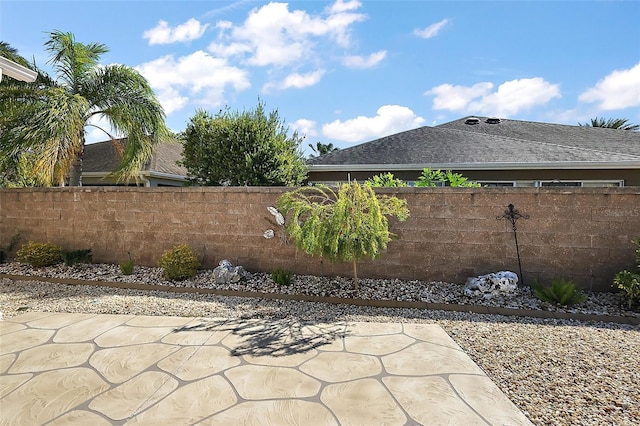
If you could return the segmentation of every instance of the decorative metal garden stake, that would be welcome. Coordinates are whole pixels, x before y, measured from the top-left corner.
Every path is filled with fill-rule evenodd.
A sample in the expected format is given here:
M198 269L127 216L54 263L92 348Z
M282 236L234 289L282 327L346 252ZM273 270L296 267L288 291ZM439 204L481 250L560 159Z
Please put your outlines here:
M508 219L512 223L512 227L515 241L517 256L519 269L522 285L525 285L524 279L522 271L519 248L517 237L517 230L516 221L521 218L525 219L529 219L529 216L520 214L518 210L514 209L514 204L509 204L507 209L502 216L497 216L496 219L499 220L504 219Z

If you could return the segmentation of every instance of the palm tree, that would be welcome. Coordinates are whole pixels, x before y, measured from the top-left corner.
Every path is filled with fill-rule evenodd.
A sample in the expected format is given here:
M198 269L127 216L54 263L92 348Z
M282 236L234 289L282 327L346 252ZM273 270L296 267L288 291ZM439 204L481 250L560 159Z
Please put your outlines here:
M311 156L317 156L326 154L333 151L340 150L338 149L340 148L334 147L332 143L325 144L321 142L316 142L316 143L315 147L313 144L309 144L309 146L315 154L316 155L312 154Z
M122 158L121 164L115 174L121 179L134 178L151 155L155 144L169 139L171 135L164 122L165 116L163 109L145 78L132 68L124 65L99 66L100 56L109 51L105 45L96 43L84 44L76 41L72 33L54 31L49 33L49 39L44 46L51 56L49 61L56 73L57 81L38 69L38 77L35 83L2 82L0 89L0 155L15 155L22 152L32 152L35 156L34 172L50 185L64 185L66 178L71 186L81 185L82 159L84 151L86 128L91 125L98 128L111 138ZM106 129L94 123L97 118L104 119L118 135L113 135ZM126 136L126 143L121 143L118 139L122 136Z
M605 120L605 118L600 118L596 117L596 118L590 120L590 123L584 123L586 124L579 123L579 126L596 127L636 131L640 130L640 125L636 124L632 124L628 122L628 119L612 119Z
M35 182L28 177L31 175L29 165L33 163L33 159L29 152L16 152L11 155L8 153L2 153L5 155L0 155L0 187L11 187L36 186ZM5 42L0 42L0 56L19 64L28 68L33 69L32 65L24 58L19 55L17 50ZM0 137L7 133L5 124L9 115L7 109L3 108L0 115ZM10 84L24 84L21 82L8 78L3 78L0 82L0 88L4 87Z

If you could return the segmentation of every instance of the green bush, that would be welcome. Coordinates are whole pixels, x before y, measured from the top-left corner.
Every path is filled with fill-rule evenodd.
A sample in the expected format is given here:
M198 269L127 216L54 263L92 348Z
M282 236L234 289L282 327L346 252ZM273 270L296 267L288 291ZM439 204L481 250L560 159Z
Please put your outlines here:
M30 241L18 250L17 254L17 258L19 262L28 264L35 267L44 267L53 265L60 262L62 259L62 247L47 243L42 243Z
M621 290L621 294L627 301L628 307L631 308L635 304L640 303L640 273L636 273L624 270L615 275L614 281L614 285Z
M67 266L73 266L79 263L92 263L92 249L79 249L81 250L68 251L62 252L62 258Z
M534 295L541 300L552 303L563 305L572 305L581 303L586 300L586 296L579 290L571 280L557 279L553 279L551 286L544 286L537 282L537 281L532 284Z
M443 172L440 170L432 170L426 167L416 183L416 187L436 187L438 182L442 182L445 186L458 187L481 187L481 184L474 181L469 180L461 174L457 173L454 173L450 170Z
M640 304L640 238L637 239L632 241L636 246L636 251L635 249L637 266L635 272L624 270L618 273L614 279L614 286L619 289L622 295L626 300L630 309L635 304Z
M0 248L0 263L4 263L5 260L16 247L22 238L20 233L19 232L14 234L12 238L10 239L9 243L6 247L2 248Z
M394 176L393 173L387 172L389 173L382 173L374 176L370 178L365 181L365 185L373 187L407 187L408 185L406 182Z
M276 283L282 286L286 286L290 285L292 278L292 273L288 271L286 271L280 268L277 269L271 273L271 279Z
M164 252L158 264L158 266L164 269L164 275L168 278L174 280L182 280L194 277L200 265L196 253L192 248L185 244L181 244L176 246L173 248Z
M377 258L391 240L387 216L394 216L403 221L409 216L406 200L385 196L377 196L371 186L359 184L355 181L343 184L335 191L324 185L302 187L284 194L278 199L277 208L290 218L285 229L287 235L293 239L297 248L311 255L318 255L333 261L351 261L353 265L354 289L358 290L357 260L367 257L373 259Z
M134 263L133 259L129 259L129 260L125 262L119 263L120 271L125 275L130 275L133 273L134 267Z

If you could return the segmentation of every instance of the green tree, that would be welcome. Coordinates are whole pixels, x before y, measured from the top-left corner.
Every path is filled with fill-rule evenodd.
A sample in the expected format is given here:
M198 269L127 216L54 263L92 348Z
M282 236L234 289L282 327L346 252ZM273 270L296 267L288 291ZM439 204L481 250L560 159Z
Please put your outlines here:
M433 187L437 186L437 182L442 182L445 186L458 187L481 187L481 184L469 180L461 174L450 171L443 172L440 170L432 170L426 167L416 183L416 187Z
M228 185L233 186L294 186L300 184L306 177L306 164L299 150L302 138L295 132L289 136L288 129L280 119L277 110L266 113L264 103L260 101L254 110L239 112L228 109L221 110L214 116L200 109L190 120L182 136L184 147L182 164L186 167L188 180L194 184L210 186Z
M29 152L16 152L11 155L0 155L0 187L13 187L36 186L41 186L42 184L32 172L32 165L34 161L33 154ZM0 42L0 56L10 60L28 68L33 69L26 59L20 56L17 50L5 42ZM15 85L24 85L25 83L12 79L8 77L4 77L0 83L0 91L3 86ZM2 129L6 129L6 124L7 116L11 116L4 110L0 117L0 135L4 133Z
M48 33L49 39L45 44L57 79L49 77L46 73L34 66L39 73L35 83L3 82L0 86L0 155L11 156L24 152L31 152L35 156L34 173L48 185L64 185L66 179L73 186L81 185L82 161L87 126L98 127L110 137L122 155L122 161L115 173L120 179L133 178L152 155L154 144L170 139L170 133L164 122L165 114L146 79L131 67L120 65L99 66L99 58L109 50L105 45L96 43L84 44L76 41L72 33L55 31ZM127 144L121 144L105 129L92 122L91 118L103 118L119 136L126 136Z
M34 173L33 169L34 157L33 153L27 152L11 156L5 156L0 159L0 188L5 187L11 188L22 187L36 187L45 186L46 184L39 176Z
M308 144L314 153L315 154L311 154L311 158L312 157L323 155L340 149L336 147L331 143L324 144L324 143L318 141L315 145L311 144Z
M327 258L332 261L353 261L354 288L358 290L357 260L367 257L376 259L386 247L391 238L387 216L394 216L403 221L410 215L405 200L386 196L377 196L371 186L361 185L354 181L349 184L342 184L337 191L322 185L300 188L284 194L278 199L277 207L289 217L285 230L295 242L297 248L309 254Z
M609 128L613 129L626 130L636 131L640 130L640 125L636 124L629 123L629 120L625 118L626 119L616 118L618 119L611 118L606 120L603 117L599 118L597 117L590 120L590 123L579 123L578 122L579 126L594 127Z
M406 182L394 176L393 173L387 172L389 173L381 173L370 178L365 181L365 185L368 185L374 187L407 187L408 185Z

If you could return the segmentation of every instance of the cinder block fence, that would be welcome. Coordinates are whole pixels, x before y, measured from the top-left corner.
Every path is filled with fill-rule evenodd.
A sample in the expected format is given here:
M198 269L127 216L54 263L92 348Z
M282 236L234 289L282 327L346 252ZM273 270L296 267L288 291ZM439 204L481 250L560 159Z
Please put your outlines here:
M407 200L411 215L405 222L391 221L391 231L398 236L378 260L359 262L359 276L464 282L468 277L505 269L519 272L511 221L496 219L504 214L509 204L528 218L516 221L524 279L529 284L533 279L548 280L561 277L574 280L581 288L609 292L615 272L634 266L634 247L631 240L640 236L640 188L386 188L377 190L382 194L392 194ZM189 244L201 253L205 268L214 268L220 260L226 259L251 271L271 271L280 267L298 274L351 276L351 264L335 264L297 251L292 243L286 243L267 209L288 189L277 187L204 187L182 188L84 187L80 188L0 189L0 246L4 247L18 231L24 243L29 240L55 243L67 250L91 248L96 262L118 263L127 259L130 252L138 265L155 266L163 251L181 243ZM265 240L263 232L273 228L277 237Z

